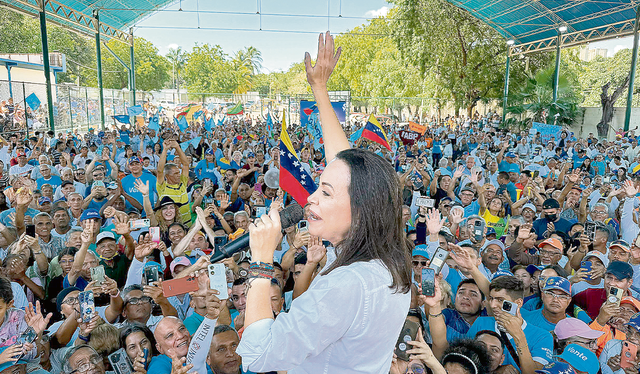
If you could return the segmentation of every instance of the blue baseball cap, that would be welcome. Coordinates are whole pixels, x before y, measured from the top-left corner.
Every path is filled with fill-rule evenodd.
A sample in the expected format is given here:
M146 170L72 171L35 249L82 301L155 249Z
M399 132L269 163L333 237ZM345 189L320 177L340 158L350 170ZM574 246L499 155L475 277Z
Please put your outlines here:
M532 275L537 271L541 271L545 268L541 266L537 266L535 265L531 264L527 266L526 271L531 275Z
M213 149L212 148L208 148L205 152L206 155L213 155L214 153Z
M247 155L247 158L255 158L255 153L251 152L250 151Z
M630 318L629 322L624 325L629 326L635 329L640 332L640 313L636 313Z
M51 199L48 197L43 196L38 199L38 204L41 205L48 202L49 203L51 203Z
M427 250L427 246L424 244L420 244L415 247L412 252L412 257L415 256L422 256L428 259L430 258L430 256Z
M557 276L553 276L546 279L543 287L543 291L552 290L559 290L571 295L571 285L569 281L565 278Z
M130 164L134 162L142 163L142 161L139 157L135 156L134 156L130 158L129 157L128 163Z
M520 174L520 168L518 164L511 164L510 168L509 168L508 172L512 172Z
M535 370L536 373L541 374L576 374L574 369L568 364L564 362L552 361L539 370Z
M93 209L86 209L82 214L80 218L80 221L83 221L89 219L100 219L102 218L100 214L97 210Z
M596 355L590 350L582 346L575 344L569 344L564 350L562 354L558 357L562 359L571 366L574 370L584 372L591 374L597 374L600 368L599 361Z
M612 261L608 266L606 270L606 274L611 274L615 276L619 280L628 279L632 279L634 274L633 268L629 263L620 261Z
M503 270L499 270L495 273L494 273L491 279L492 281L502 276L514 276L514 274L509 271Z
M494 228L492 227L488 227L486 232L485 237L491 235L497 235L497 234Z
M511 152L508 152L506 155L507 158L514 158L516 157L515 153Z

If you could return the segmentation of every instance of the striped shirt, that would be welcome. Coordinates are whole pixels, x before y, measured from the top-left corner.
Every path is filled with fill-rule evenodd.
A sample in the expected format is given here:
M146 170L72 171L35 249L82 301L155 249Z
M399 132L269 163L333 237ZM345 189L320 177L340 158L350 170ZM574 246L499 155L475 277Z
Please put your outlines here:
M170 185L166 183L166 179L158 179L157 183L158 201L160 201L164 196L168 196L175 202L179 204L184 204L179 208L182 218L182 222L190 222L191 216L190 207L188 203L189 199L187 192L188 175L181 175L180 182L178 185Z

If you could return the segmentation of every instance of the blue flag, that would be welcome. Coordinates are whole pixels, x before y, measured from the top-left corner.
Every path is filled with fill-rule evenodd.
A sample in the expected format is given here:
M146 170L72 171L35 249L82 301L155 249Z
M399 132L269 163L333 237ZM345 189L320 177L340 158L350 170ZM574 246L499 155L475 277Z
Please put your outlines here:
M136 105L128 108L128 115L131 116L135 116L142 115L144 111L141 105Z
M115 115L111 117L121 123L130 124L130 119L129 115Z
M178 119L174 117L174 122L179 128L181 132L183 132L188 128L188 124L186 119L185 116L182 116Z
M356 141L361 138L364 128L363 126L362 128L361 128L355 132L349 137L349 141L352 143L358 142Z
M266 122L269 138L273 138L273 122L269 112L267 115Z
M25 101L32 111L35 111L40 106L41 102L38 98L35 93L33 93L31 94L25 98Z
M199 145L202 137L200 136L197 137L192 140L191 139L191 143L195 149L196 148L199 146Z
M210 118L205 120L204 125L205 130L208 132L212 131L213 123L213 117Z
M159 126L159 117L157 113L152 117L151 117L149 121L148 128L155 131L159 131L160 127Z
M191 141L187 141L180 143L180 146L183 152L186 152L187 149L191 143Z
M205 113L201 110L198 111L193 114L193 118L194 120L197 119L203 115Z
M220 119L217 124L217 126L221 127L225 124L224 123L223 119Z

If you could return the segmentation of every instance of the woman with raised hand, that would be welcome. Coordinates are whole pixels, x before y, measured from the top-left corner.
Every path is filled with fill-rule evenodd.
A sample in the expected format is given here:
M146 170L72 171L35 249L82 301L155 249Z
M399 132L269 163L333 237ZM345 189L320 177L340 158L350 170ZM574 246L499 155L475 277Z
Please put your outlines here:
M242 356L244 369L256 372L287 370L289 374L302 373L389 373L393 350L410 306L410 259L403 233L401 210L402 203L398 178L390 163L369 151L349 148L349 143L331 106L327 89L327 82L339 59L340 49L335 54L333 39L328 32L320 36L317 62L313 67L308 53L305 58L307 78L313 90L319 110L328 164L321 177L317 191L309 197L309 233L334 244L327 252L327 263L305 292L295 299L288 313L280 313L275 321L270 302L271 279L274 275L273 254L282 237L279 210L273 209L250 226L252 263L249 270L249 284L243 337L237 351Z

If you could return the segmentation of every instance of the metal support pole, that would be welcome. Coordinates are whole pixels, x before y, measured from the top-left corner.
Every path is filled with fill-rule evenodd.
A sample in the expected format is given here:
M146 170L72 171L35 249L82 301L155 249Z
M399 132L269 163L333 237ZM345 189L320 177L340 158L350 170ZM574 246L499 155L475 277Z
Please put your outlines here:
M48 111L49 126L51 131L55 131L54 118L53 102L51 85L50 68L49 57L48 42L46 24L46 17L44 0L39 0L38 2L40 7L39 16L42 48L44 72L46 83L46 88Z
M87 87L85 87L85 103L87 123L87 132L90 125L89 108L89 104L88 91Z
M26 135L28 139L29 137L29 126L27 112L26 95L25 84L23 81L22 84L23 99L25 111L25 115Z
M113 115L116 115L116 109L115 98L114 91L112 88L111 93L112 91L112 101Z
M73 119L71 101L71 93L70 95L71 88L69 87L67 87L68 91L69 113L71 130L73 133Z
M8 63L6 66L7 71L7 75L9 84L9 97L12 98L13 98L12 82L11 73L11 67ZM25 109L26 111L26 106Z
M637 63L638 47L638 35L640 19L640 5L636 11L636 17L634 27L634 36L632 57L630 74L629 85L625 115L624 130L625 132L629 130L633 96L635 75Z
M104 100L103 84L102 73L101 52L100 31L100 24L98 10L94 10L93 15L96 21L96 32L95 37L96 49L97 71L98 78L99 98L101 129L104 130L105 128Z
M560 46L561 42L561 34L562 33L558 32L557 40L556 53L556 60L554 76L553 93L553 103L555 104L557 101L558 90L559 80L559 72L560 66L561 50Z
M509 87L510 64L510 48L507 53L508 53L506 62L505 75L504 89L503 98L503 108L502 123L504 124L506 117L506 113L508 97Z
M135 70L135 66L134 47L134 43L133 28L130 28L130 71L131 77L130 81L131 83L132 101L134 107L136 104L136 93Z

